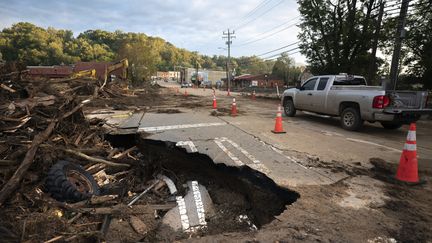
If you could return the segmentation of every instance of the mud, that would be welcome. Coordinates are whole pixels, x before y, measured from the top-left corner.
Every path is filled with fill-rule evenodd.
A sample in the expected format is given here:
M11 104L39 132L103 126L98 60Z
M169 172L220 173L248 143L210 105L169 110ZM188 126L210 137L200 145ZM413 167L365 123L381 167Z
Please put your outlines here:
M216 164L206 155L194 153L189 155L183 148L176 147L174 143L148 140L130 136L110 136L109 140L114 141L113 146L131 147L130 141L137 141L146 166L144 174L141 178L149 177L162 172L173 180L176 185L180 195L184 195L186 191L185 185L187 181L196 180L206 187L213 201L216 213L214 217L206 218L207 228L195 233L194 237L211 235L224 234L232 232L251 232L255 230L249 223L239 218L246 216L250 219L250 223L259 228L273 221L275 217L285 211L286 206L296 201L300 195L296 192L278 186L269 178L263 174L248 167L239 168L235 167L229 167L223 164ZM191 235L181 232L175 232L167 226L159 223L158 227L143 238L144 241L170 241L188 238ZM140 183L127 183L136 191L143 190L136 187ZM134 238L133 231L124 230L131 233L122 236L130 239ZM128 227L125 223L118 223L119 228ZM118 239L119 235L115 234L112 239Z

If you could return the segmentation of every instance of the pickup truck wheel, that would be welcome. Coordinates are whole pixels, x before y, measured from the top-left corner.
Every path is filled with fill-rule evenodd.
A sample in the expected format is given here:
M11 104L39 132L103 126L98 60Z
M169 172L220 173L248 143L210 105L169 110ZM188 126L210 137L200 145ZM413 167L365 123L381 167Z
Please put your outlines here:
M402 123L394 122L386 122L382 121L384 122L380 122L382 126L386 129L398 129L403 125Z
M361 118L361 117L360 113L358 109L352 107L348 107L343 110L341 114L341 125L343 129L354 131L359 130L362 126L364 121Z
M286 116L290 117L294 117L296 113L296 111L293 101L291 99L287 99L289 100L284 101L284 112Z

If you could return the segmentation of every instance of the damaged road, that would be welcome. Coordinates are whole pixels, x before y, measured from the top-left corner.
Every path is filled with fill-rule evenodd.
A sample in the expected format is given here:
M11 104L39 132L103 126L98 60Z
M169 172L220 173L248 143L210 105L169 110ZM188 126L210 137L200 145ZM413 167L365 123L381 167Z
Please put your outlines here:
M245 109L241 104L248 98L238 98L240 114L235 118L224 115L212 115L211 104L206 96L183 96L170 89L153 87L138 95L125 92L117 97L103 97L77 109L73 120L67 119L52 131L54 135L42 142L31 167L24 174L24 179L14 195L9 197L1 209L0 236L8 242L29 241L68 242L104 241L108 242L203 241L279 241L298 242L302 241L347 242L427 242L432 239L430 202L432 196L430 182L411 186L396 183L393 179L397 166L382 159L374 158L359 162L336 160L324 160L313 153L289 149L278 141L276 136L261 127L251 128L261 121L274 122L274 116L267 117L258 111ZM72 183L85 198L73 201L55 196L55 193L70 193L69 189L49 190L46 185L68 185ZM2 155L8 172L2 174L2 186L13 173L23 156L22 152L13 158L6 150ZM54 183L59 178L46 179L51 169L64 160L77 165L65 170L66 182ZM24 148L29 143L18 136L13 141L5 140L9 148ZM43 129L35 124L26 122L18 131L23 134L34 128ZM218 101L221 114L229 107L230 97ZM431 177L430 171L421 169L420 176L428 182ZM94 179L97 190L90 190L86 181ZM62 103L57 103L45 105L58 110ZM71 129L70 122L86 125ZM258 123L249 122L256 116L261 116ZM148 99L147 91L154 98Z

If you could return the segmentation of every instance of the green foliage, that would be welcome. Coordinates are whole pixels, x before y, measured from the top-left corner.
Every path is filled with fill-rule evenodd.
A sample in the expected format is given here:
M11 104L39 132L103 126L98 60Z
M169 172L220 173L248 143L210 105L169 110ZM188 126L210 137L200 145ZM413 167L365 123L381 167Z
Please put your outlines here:
M135 83L147 80L158 71L165 71L174 70L179 67L196 67L215 70L226 70L227 56L207 56L176 47L170 43L158 37L151 37L141 33L127 33L120 31L110 32L102 30L88 30L80 34L75 38L71 30L58 30L50 27L46 29L27 23L20 22L0 31L0 52L5 61L18 61L30 65L48 65L71 64L80 61L113 61L128 57L130 66L130 75ZM257 57L241 57L239 58L231 58L231 68L235 70L237 75L246 73L255 74L270 73L275 61L265 61Z
M326 74L343 72L366 75L368 71L368 64L371 60L371 56L369 52L372 46L372 40L377 20L376 16L372 18L372 10L377 9L378 4L378 0L367 0L363 1L351 0L339 0L334 3L329 0L299 0L299 10L302 16L301 30L298 36L301 42L300 47L303 54L305 54L311 67L312 72L316 74Z
M408 68L407 72L413 81L417 79L417 83L423 83L428 90L432 89L432 33L432 2L428 2L424 0L414 6L413 14L410 14L407 21L407 37L405 41L405 48L406 54L402 64Z

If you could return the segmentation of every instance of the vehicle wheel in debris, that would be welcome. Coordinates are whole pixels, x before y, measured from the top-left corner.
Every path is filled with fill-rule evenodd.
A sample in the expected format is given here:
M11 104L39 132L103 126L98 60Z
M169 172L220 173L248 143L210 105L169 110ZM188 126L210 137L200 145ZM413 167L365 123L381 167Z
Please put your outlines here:
M394 122L380 122L382 126L386 129L400 129L398 128L402 127L403 124L402 123Z
M296 111L293 101L290 99L288 99L284 101L284 112L286 116L290 117L294 117L296 113Z
M347 130L354 131L358 130L362 127L364 120L361 119L361 117L360 113L358 109L353 107L347 107L342 111L341 116L341 127Z
M45 185L46 186L46 190L50 193L52 197L60 201L72 202L76 202L84 200L89 198L93 195L99 195L99 187L91 174L84 170L80 165L76 164L66 161L60 161L52 166L48 173Z

